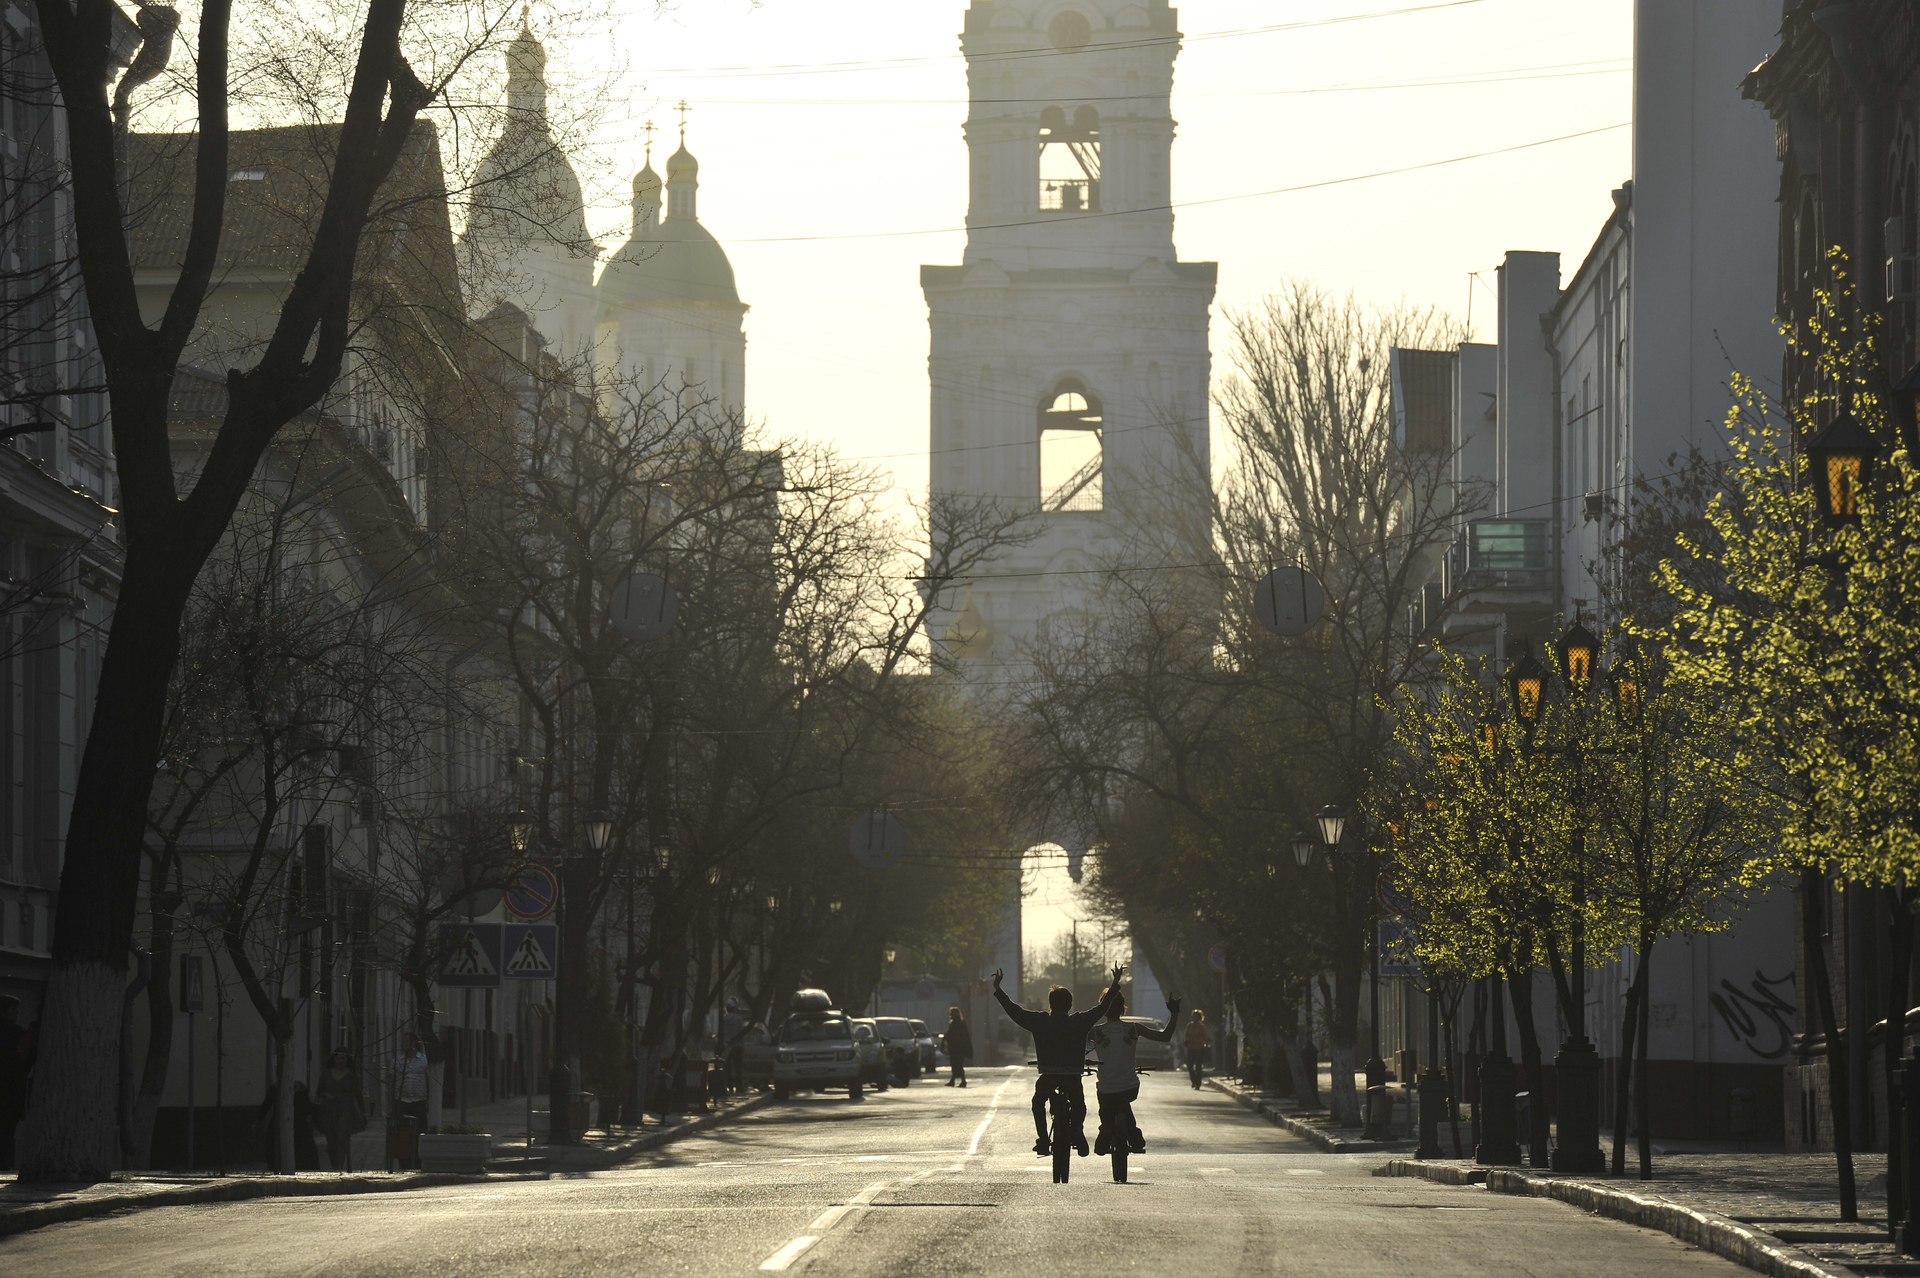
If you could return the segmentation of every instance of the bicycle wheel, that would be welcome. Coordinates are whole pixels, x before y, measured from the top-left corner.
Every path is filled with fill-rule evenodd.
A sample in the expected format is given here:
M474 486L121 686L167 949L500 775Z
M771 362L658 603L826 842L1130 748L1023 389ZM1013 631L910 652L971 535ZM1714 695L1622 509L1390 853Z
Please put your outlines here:
M1117 1145L1112 1152L1113 1179L1117 1183L1126 1183L1128 1178L1127 1168L1129 1152L1125 1145Z

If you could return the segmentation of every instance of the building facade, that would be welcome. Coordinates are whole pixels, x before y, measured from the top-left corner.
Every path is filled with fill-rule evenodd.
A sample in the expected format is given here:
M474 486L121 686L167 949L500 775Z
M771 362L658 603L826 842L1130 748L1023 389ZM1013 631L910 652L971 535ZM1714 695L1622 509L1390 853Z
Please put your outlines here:
M1740 100L1742 77L1773 43L1778 13L1734 0L1646 0L1636 6L1632 178L1613 193L1613 211L1569 279L1557 253L1510 251L1499 268L1495 341L1442 352L1395 352L1395 395L1409 435L1445 437L1461 503L1453 548L1428 595L1445 609L1432 630L1450 649L1484 655L1500 670L1580 618L1596 632L1617 620L1625 587L1617 551L1639 496L1685 469L1689 453L1724 457L1730 379L1735 369L1769 381L1781 358L1764 268L1774 254L1774 227L1764 211L1777 179L1765 114ZM1662 939L1650 958L1650 1085L1654 1133L1672 1139L1785 1138L1790 1022L1797 1015L1791 895L1777 886L1741 902L1727 931ZM1626 993L1638 960L1624 951L1587 981L1586 1029L1610 1071L1602 1105L1610 1111ZM1389 1053L1422 1049L1423 1008L1394 992L1381 1016ZM1549 1059L1565 1032L1549 977L1542 973L1533 992L1534 1017Z
M1915 293L1915 248L1920 229L1920 15L1909 5L1880 0L1835 5L1785 0L1776 39L1743 84L1744 94L1762 109L1774 128L1777 160L1761 211L1773 219L1775 258L1773 304L1783 323L1801 328L1815 313L1817 291L1837 289L1843 271L1853 283L1850 323L1877 320L1879 365L1867 374L1881 389L1920 386L1920 302ZM1797 890L1793 923L1797 937L1810 908L1824 954L1837 1029L1846 1037L1852 1097L1851 1134L1854 1149L1884 1148L1886 1107L1884 1062L1890 1036L1897 1053L1910 1044L1920 1020L1906 1010L1904 1034L1887 1034L1903 1009L1890 1005L1896 967L1886 892L1848 889L1828 875L1812 898ZM1787 1085L1788 1140L1793 1149L1831 1149L1834 1131L1828 1100L1828 1044L1813 997L1805 949L1798 949L1794 973L1800 998ZM1826 390L1813 358L1790 345L1778 359L1780 396L1789 402ZM1919 444L1910 418L1903 438L1880 440L1883 449ZM1911 961L1906 975L1907 1005L1915 988Z
M48 971L65 833L80 760L95 708L92 693L117 592L121 548L114 513L116 479L103 377L82 294L66 165L67 126L32 4L8 0L0 8L0 195L0 994L19 998L23 1026L37 1019ZM141 40L133 24L113 8L114 62L125 67Z

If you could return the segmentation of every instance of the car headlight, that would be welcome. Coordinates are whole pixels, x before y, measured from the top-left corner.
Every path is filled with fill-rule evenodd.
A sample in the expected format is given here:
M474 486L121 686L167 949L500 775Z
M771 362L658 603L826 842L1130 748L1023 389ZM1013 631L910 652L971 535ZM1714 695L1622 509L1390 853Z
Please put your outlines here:
M780 1063L793 1063L795 1059L795 1054L789 1050L780 1050L777 1058Z
M842 1061L848 1061L854 1059L854 1053L851 1049L837 1051L835 1055L836 1059Z

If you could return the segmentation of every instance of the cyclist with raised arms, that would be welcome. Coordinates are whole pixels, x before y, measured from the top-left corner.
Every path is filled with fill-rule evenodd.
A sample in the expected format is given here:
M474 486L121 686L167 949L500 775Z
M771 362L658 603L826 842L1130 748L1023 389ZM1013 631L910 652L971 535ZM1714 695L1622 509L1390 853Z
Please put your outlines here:
M1143 1038L1165 1043L1172 1039L1180 1005L1178 995L1167 998L1168 1020L1164 1026L1153 1028L1124 1021L1125 1001L1117 992L1105 1003L1106 1019L1091 1030L1088 1038L1100 1062L1095 1086L1101 1126L1093 1152L1103 1155L1111 1153L1118 1142L1133 1153L1145 1152L1144 1136L1134 1119L1132 1104L1139 1096L1139 1080L1136 1068L1138 1039Z
M1076 1151L1084 1157L1089 1151L1083 1128L1086 1108L1082 1078L1089 1032L1115 998L1124 968L1115 967L1109 987L1095 1007L1079 1014L1072 1014L1073 992L1057 985L1049 991L1046 1013L1017 1005L1001 988L1004 971L997 968L993 975L994 995L1010 1019L1033 1036L1039 1077L1033 1095L1032 1108L1037 1134L1035 1153L1044 1157L1053 1153L1046 1125L1046 1104L1057 1093L1068 1098Z

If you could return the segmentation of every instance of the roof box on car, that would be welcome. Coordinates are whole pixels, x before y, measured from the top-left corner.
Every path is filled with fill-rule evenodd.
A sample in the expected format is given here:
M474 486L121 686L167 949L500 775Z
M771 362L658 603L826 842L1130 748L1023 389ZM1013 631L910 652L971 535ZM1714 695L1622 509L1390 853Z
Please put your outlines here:
M833 1003L826 991L815 988L797 990L791 996L789 1002L789 1010L793 1012L824 1011L832 1009Z

